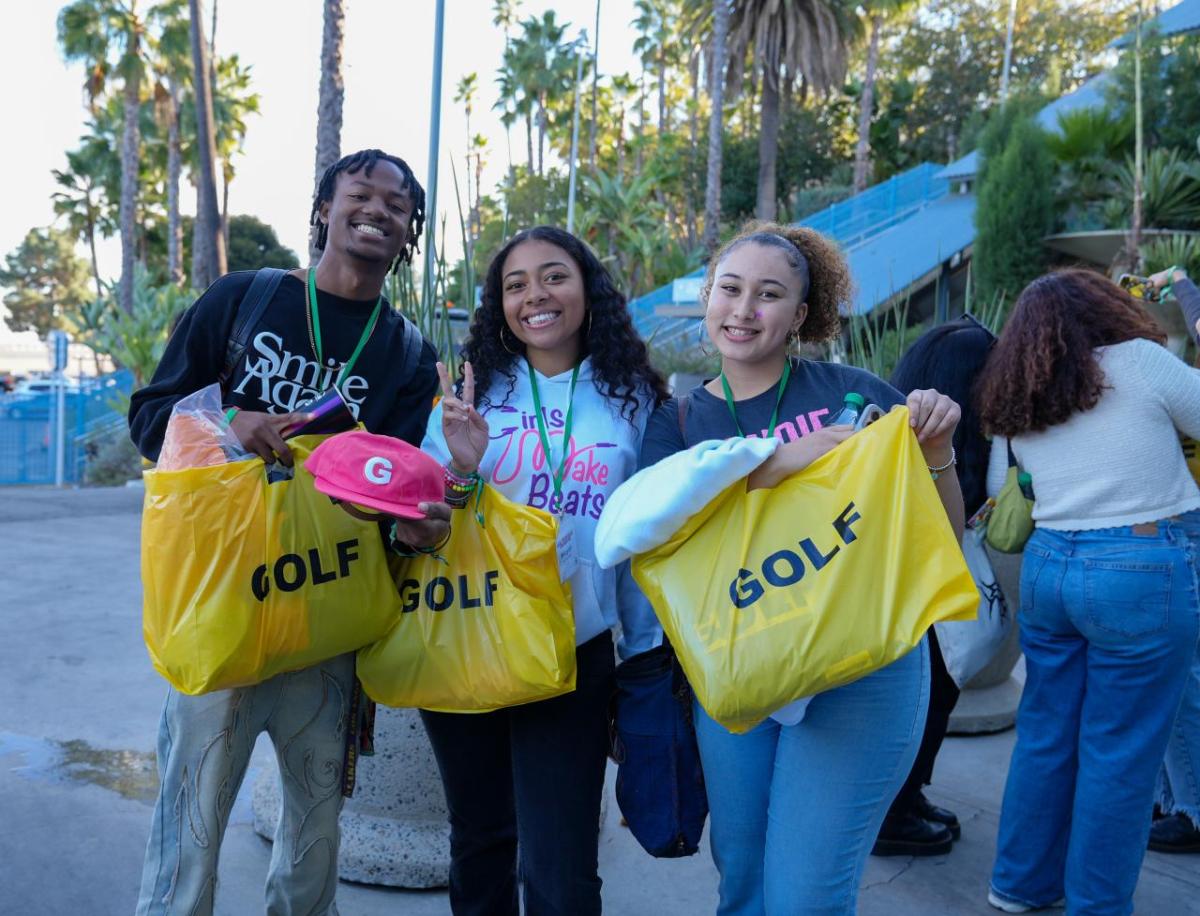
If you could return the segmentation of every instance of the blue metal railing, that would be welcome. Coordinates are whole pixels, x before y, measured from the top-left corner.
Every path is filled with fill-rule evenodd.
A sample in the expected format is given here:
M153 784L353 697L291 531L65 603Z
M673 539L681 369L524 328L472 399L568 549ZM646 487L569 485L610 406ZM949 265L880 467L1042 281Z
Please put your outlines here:
M937 177L943 166L931 163L923 163L846 200L835 203L801 220L799 224L816 230L835 239L845 248L850 248L893 226L924 206L948 193L950 183ZM668 318L654 314L657 307L671 304L673 284L669 283L629 303L635 327L643 339L654 335L654 344L661 345L678 340L694 329L698 319ZM684 276L689 277L703 277L704 267Z
M53 395L45 392L32 395L0 395L0 485L51 484L55 479L55 423ZM120 404L132 392L133 376L126 369L87 382L81 390L68 392L65 398L64 439L64 482L83 483L88 459L97 441L123 427L126 420Z

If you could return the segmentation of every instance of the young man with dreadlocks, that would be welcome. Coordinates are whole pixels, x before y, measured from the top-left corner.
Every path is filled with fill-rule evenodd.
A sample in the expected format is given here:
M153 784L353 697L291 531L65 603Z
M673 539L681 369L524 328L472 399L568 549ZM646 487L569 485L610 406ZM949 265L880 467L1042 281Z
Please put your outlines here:
M381 293L388 271L412 260L424 223L425 192L404 160L370 149L344 157L325 172L315 196L311 218L322 255L315 268L283 275L231 372L226 370L226 354L239 309L255 278L255 271L232 273L218 280L184 313L150 385L133 394L129 417L132 436L143 456L157 459L173 405L182 397L220 380L226 408L236 408L230 425L245 447L271 462L293 463L282 431L304 417L303 405L335 383L367 429L420 445L438 382L433 347L422 340L417 367L405 366L406 319L386 302ZM161 780L144 867L137 914L211 914L221 838L258 734L266 730L275 746L281 775L283 812L275 836L266 890L267 913L335 914L340 811L355 727L347 727L358 691L353 652L301 671L285 673L252 687L188 696L169 689L159 729L158 764ZM427 518L397 523L395 539L414 548L430 548L448 534L449 507L437 502L422 506Z

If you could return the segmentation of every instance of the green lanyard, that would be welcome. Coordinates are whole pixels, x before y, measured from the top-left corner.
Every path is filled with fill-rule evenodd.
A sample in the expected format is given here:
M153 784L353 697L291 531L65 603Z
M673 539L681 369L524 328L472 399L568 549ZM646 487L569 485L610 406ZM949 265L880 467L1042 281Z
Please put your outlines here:
M307 273L310 340L321 372L325 371L315 274L315 269L310 268ZM383 298L381 293L361 336L350 358L343 366L334 382L335 389L340 386L355 364L375 328L382 308Z
M576 365L572 373L569 390L567 411L563 433L563 454L557 471L553 470L550 441L542 408L535 368L527 361L540 441L542 445L548 468L551 468L554 498L558 502L561 498L562 486L570 453L571 432L573 419L573 399L580 366Z
M768 438L773 438L776 430L780 406L784 392L790 377L791 365L789 359L786 363L779 383L777 397L768 432ZM745 437L737 416L735 405L731 389L723 373L720 377L727 405L739 435Z

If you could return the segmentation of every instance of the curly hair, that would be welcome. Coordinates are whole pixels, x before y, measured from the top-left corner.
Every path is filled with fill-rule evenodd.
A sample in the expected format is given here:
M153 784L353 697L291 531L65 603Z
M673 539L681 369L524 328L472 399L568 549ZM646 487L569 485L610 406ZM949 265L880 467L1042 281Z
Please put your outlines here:
M621 415L631 421L642 397L649 393L657 406L669 396L664 378L650 365L648 349L633 327L624 295L619 292L607 270L587 245L573 235L555 227L539 226L516 233L492 258L487 269L480 305L475 311L462 355L472 364L475 379L477 407L486 401L496 407L506 403L516 384L515 361L525 353L525 347L509 328L503 311L503 270L506 259L515 248L528 241L543 241L561 248L581 270L588 316L579 356L589 356L600 388L610 401L622 401ZM508 378L508 387L501 401L493 402L487 395L498 374Z
M801 301L808 304L807 316L796 330L796 340L808 342L823 342L836 338L841 330L841 306L849 304L853 293L853 284L848 264L839 246L832 240L812 229L761 221L751 221L711 259L701 287L699 301L707 308L718 264L735 250L751 243L778 249L784 253L790 266L802 279Z
M1066 421L1074 413L1087 411L1097 404L1107 384L1094 352L1096 348L1143 337L1165 345L1166 337L1150 313L1127 292L1100 274L1081 269L1066 269L1045 274L1028 285L1017 300L1014 310L987 362L978 387L979 414L986 434L1012 437L1029 431L1038 432Z

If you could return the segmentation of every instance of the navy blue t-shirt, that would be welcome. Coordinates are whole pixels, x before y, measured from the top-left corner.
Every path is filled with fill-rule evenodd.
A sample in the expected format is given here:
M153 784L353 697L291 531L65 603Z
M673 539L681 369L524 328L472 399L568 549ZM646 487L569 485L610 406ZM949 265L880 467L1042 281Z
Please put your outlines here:
M792 372L780 406L775 436L785 442L805 436L819 429L842 408L846 393L858 392L868 404L874 403L886 411L905 402L905 396L870 372L847 365L800 359L792 361ZM674 397L663 403L649 418L640 454L639 469L650 466L670 455L702 441L735 437L739 434L724 398L713 395L701 385L691 390L686 418L686 443L680 435L678 401ZM778 387L772 386L755 397L735 402L739 424L747 436L766 437L776 401Z

